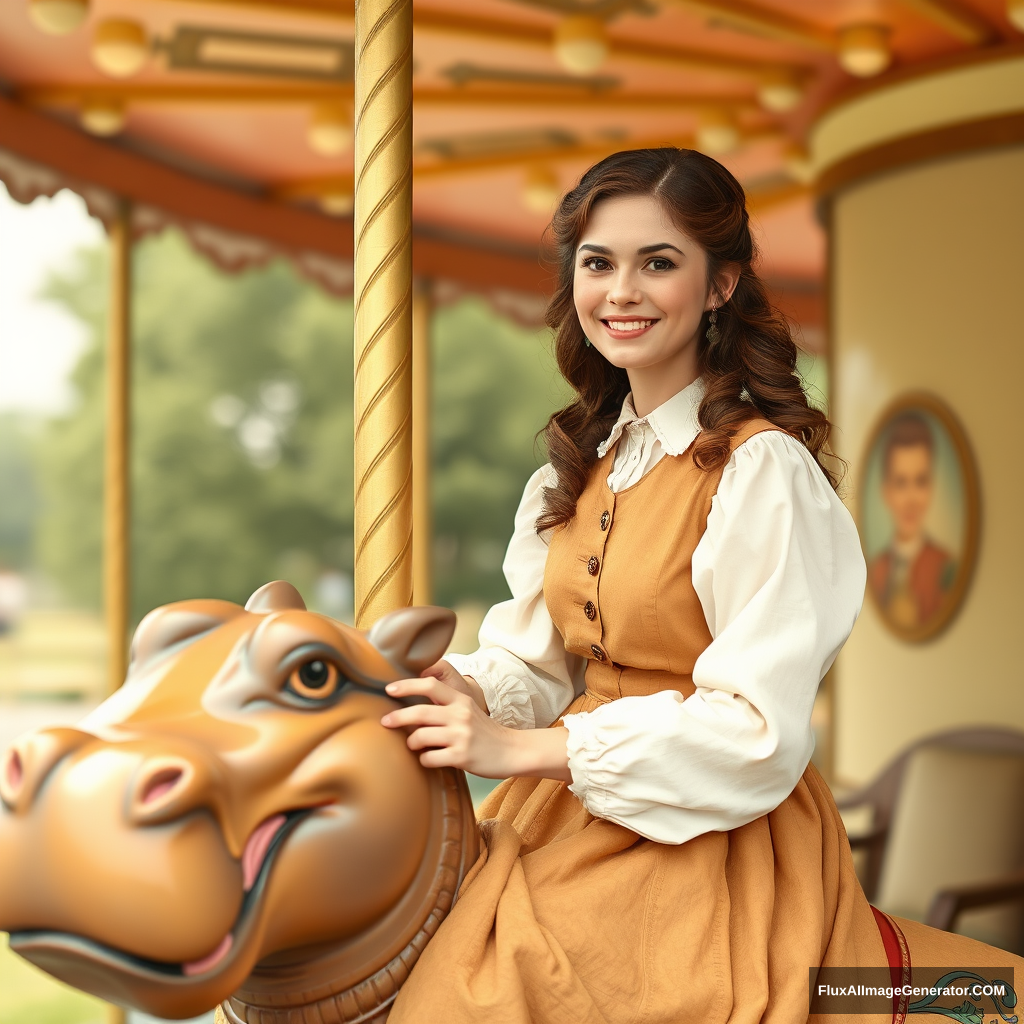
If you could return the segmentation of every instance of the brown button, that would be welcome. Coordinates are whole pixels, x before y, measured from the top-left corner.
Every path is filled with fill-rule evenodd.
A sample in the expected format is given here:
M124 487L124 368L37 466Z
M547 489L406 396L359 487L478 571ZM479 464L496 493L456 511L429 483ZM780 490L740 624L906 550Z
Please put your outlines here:
M600 520L600 530L605 531L608 527L611 517L610 511L606 510L602 514Z
M595 556L591 556L587 564L588 573L593 576L597 575L599 568L599 559Z
M602 649L597 645L595 644L590 647L595 659L601 662L605 661L606 656Z
M588 619L592 621L596 616L596 607L592 601L588 601L584 607L584 613Z

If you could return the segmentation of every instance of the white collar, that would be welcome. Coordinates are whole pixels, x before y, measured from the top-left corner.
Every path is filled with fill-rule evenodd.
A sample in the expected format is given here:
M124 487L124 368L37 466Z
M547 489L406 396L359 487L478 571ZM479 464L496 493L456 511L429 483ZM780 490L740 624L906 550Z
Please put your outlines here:
M609 435L597 448L598 457L603 457L620 438L625 429L635 424L648 424L667 455L677 456L686 451L700 430L697 418L697 412L705 391L703 381L699 378L643 418L638 417L634 407L631 393L626 396L620 414Z

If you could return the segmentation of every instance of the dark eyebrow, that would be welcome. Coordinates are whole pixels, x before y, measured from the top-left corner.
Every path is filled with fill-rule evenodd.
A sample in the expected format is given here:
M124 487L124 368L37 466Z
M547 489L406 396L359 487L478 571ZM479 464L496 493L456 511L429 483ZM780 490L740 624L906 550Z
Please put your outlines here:
M684 255L681 250L669 243L661 243L643 247L637 250L637 255L644 255L667 249L677 252L680 256Z
M602 254L610 254L611 250L606 247L594 244L584 244L579 247L578 252L581 252L585 250L596 252Z

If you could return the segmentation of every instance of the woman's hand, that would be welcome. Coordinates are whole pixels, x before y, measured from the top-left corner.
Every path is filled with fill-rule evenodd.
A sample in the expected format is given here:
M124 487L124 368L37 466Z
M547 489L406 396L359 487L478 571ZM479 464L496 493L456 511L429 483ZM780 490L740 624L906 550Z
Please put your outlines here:
M456 767L483 777L540 776L571 782L566 745L568 732L565 728L520 731L507 728L492 720L471 696L472 688L455 688L433 670L444 665L461 681L465 678L441 661L424 678L403 680L389 684L385 690L392 697L425 696L434 703L413 705L390 712L380 720L385 727L409 729L407 744L412 751L420 751L419 760L426 767Z

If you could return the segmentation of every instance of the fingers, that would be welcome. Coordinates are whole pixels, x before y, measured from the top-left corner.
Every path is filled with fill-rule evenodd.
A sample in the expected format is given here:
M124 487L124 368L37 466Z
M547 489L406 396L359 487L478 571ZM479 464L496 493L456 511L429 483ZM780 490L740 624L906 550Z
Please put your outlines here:
M424 678L400 680L389 684L385 688L388 695L397 698L412 696L424 696L439 705L449 705L465 697L433 675Z
M389 728L416 728L424 726L439 726L449 724L452 716L447 707L441 705L427 704L421 704L402 708L387 714L381 719L381 723Z
M421 678L432 677L442 679L450 672L455 671L449 663L443 660L438 661L421 672Z
M443 727L424 727L416 729L408 738L407 743L410 750L418 751L433 748L451 748L454 738L450 729Z
M464 767L462 760L449 748L429 749L420 755L419 760L422 766L428 768L456 767L460 768Z

